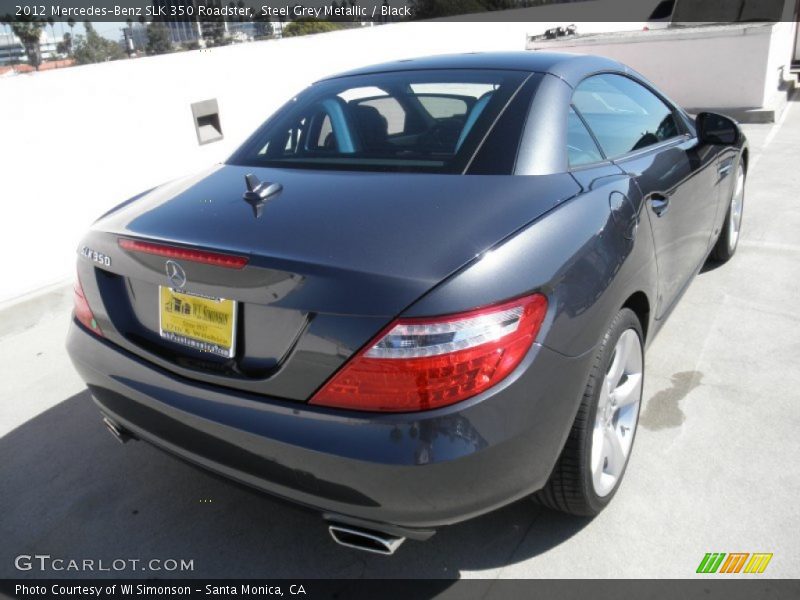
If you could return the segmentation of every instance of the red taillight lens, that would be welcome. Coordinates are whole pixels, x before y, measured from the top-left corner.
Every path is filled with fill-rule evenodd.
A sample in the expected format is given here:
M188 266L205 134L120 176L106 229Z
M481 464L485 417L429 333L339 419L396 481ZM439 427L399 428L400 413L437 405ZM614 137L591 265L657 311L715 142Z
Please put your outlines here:
M118 242L120 247L128 251L139 252L170 258L196 262L234 269L241 269L249 262L247 257L180 247L143 241L120 238Z
M543 295L535 294L493 306L455 315L434 318L400 319L394 322L355 356L312 397L311 404L359 410L405 412L431 409L455 403L480 393L501 381L517 367L533 343L546 313L547 301Z
M83 291L80 280L76 278L73 289L74 303L74 314L78 321L91 331L100 337L104 337L102 332L94 316Z

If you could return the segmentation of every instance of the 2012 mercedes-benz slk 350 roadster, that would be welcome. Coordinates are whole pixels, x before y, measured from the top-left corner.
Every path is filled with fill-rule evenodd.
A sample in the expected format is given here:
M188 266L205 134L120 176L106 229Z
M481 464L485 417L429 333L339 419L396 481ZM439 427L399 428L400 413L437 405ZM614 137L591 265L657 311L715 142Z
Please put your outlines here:
M706 260L727 261L737 250L749 148L736 122L711 112L691 117L639 74L612 60L588 56L525 52L437 57L372 66L319 81L287 102L226 161L202 173L163 185L122 203L94 223L79 246L74 315L67 350L112 432L120 439L143 439L194 464L323 513L337 543L390 555L405 538L426 539L439 527L477 516L529 495L550 507L578 515L597 515L618 491L632 450L642 396L645 350Z

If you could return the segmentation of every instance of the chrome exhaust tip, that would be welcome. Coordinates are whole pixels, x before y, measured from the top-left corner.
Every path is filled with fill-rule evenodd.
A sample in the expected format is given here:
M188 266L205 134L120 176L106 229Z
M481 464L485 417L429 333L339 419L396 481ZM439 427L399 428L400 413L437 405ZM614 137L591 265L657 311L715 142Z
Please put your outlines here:
M114 437L119 443L124 444L133 439L133 436L122 427L107 417L103 417L103 422L106 428Z
M378 532L337 524L331 524L328 529L331 536L336 543L342 546L376 554L387 555L392 555L402 545L406 538L394 536Z

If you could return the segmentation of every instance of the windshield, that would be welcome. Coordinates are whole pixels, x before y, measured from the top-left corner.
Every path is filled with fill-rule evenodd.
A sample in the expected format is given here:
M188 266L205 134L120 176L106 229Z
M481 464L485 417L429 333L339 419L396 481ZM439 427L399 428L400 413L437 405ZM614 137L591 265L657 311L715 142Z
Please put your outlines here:
M429 172L461 172L484 138L507 102L526 77L526 73L511 71L434 70L394 72L345 77L319 82L301 93L262 126L228 162L235 164L251 166L327 169Z

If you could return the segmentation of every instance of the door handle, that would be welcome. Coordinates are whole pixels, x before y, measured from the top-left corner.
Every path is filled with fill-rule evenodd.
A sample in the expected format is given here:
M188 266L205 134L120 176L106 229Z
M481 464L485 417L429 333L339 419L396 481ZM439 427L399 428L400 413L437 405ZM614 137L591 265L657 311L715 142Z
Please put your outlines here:
M720 178L724 178L731 170L733 166L733 160L729 160L720 164L718 167L718 174Z
M658 193L654 193L649 196L650 204L651 208L655 214L659 217L663 216L667 212L669 205L669 197L665 195Z

